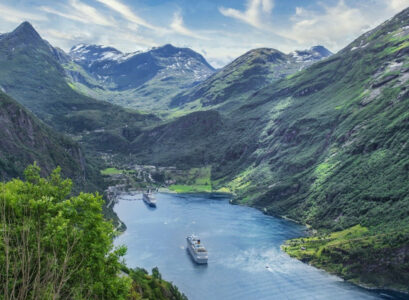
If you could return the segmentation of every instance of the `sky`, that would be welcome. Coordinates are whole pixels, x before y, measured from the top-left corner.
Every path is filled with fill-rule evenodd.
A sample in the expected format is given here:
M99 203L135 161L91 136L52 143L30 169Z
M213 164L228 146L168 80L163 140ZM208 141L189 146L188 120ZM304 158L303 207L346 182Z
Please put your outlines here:
M148 49L170 43L179 47L188 47L202 54L214 67L221 67L251 49L263 47L274 48L287 53L297 49L307 49L315 45L323 45L333 52L337 52L363 33L373 28L402 10L409 6L409 0L57 0L0 0L0 33L10 32L23 21L28 21L35 27L42 37L52 44L67 51L73 46L80 43L97 44L112 46L123 52L131 52Z

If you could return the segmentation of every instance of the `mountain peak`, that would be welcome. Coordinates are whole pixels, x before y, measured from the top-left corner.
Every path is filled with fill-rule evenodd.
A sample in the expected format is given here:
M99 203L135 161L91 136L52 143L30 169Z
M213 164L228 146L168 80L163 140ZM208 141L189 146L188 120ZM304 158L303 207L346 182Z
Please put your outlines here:
M93 44L87 44L81 43L74 46L70 49L70 53L75 53L89 51L93 51L100 52L109 51L114 52L120 54L122 54L122 52L121 52L115 48L110 46L99 45Z
M332 55L333 53L325 47L321 45L316 45L318 46L312 46L310 50L318 53L323 57L327 57Z
M176 47L171 44L166 44L157 48L166 49L174 49L178 48Z
M216 70L206 61L206 60L201 54L189 48L183 47L177 47L171 44L165 44L165 45L158 47L153 48L147 53L150 53L156 56L167 58L172 57L183 57L187 59L191 58L197 61L199 61L212 71Z
M79 61L87 63L87 64L99 61L110 60L116 60L121 58L125 55L122 52L113 47L100 45L88 44L81 43L76 45L71 48L69 54L75 61Z
M26 21L24 21L14 30L23 29L27 29L32 30L36 31L35 30L30 22Z
M153 48L152 49L151 51L155 53L160 53L164 55L173 55L178 52L185 50L184 48L179 48L174 46L170 44L165 44L165 45Z
M40 35L37 32L31 24L31 23L25 21L19 25L11 34L16 35L24 35L25 37L29 37L34 38L41 39Z
M301 62L301 61L308 62L317 61L328 57L332 55L333 53L323 46L319 45L318 45L305 50L296 50L290 53L290 55L298 61Z
M8 38L13 43L17 45L21 44L22 45L33 44L37 45L44 44L44 42L40 35L38 33L34 28L29 22L26 21L22 23L13 31L5 35L5 38Z

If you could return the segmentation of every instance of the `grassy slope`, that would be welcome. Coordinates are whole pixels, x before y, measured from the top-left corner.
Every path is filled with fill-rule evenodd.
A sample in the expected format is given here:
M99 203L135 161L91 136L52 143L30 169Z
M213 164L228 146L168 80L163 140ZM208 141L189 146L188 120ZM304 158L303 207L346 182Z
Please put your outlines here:
M174 184L169 187L170 190L179 193L200 193L202 192L207 193L213 191L212 187L211 176L211 167L207 167L203 168L193 168L189 170L187 175L184 175L185 182L182 184Z
M407 290L407 282L409 282L409 275L407 271L409 267L409 262L407 259L407 254L409 250L409 230L381 230L377 228L370 229L357 225L341 231L327 234L320 234L313 237L294 239L289 241L282 247L285 252L298 259L324 269L332 273L340 275L344 278L355 283L364 283L370 287L392 287L399 290Z

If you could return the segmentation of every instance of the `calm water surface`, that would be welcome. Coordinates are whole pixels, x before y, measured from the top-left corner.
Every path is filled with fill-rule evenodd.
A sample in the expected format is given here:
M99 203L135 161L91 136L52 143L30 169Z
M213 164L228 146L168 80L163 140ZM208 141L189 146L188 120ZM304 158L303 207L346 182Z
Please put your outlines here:
M123 195L114 209L127 227L127 231L115 240L116 245L124 244L128 247L127 264L131 267L142 267L150 271L153 267L158 266L164 278L176 284L189 298L194 300L235 299L381 299L390 297L381 293L371 292L344 282L340 279L289 257L280 250L280 246L285 240L303 235L304 227L276 218L267 216L252 208L230 205L226 198L213 198L207 195L192 195L156 194L157 208L153 209L146 206L139 195ZM185 247L186 243L185 237L192 233L198 234L209 252L209 262L207 266L197 265L191 259Z

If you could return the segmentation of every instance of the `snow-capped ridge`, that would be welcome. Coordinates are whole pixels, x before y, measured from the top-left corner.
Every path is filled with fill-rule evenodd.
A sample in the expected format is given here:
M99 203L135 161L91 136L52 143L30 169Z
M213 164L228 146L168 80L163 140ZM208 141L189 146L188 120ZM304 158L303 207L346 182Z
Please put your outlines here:
M72 47L69 53L73 60L77 62L81 61L82 62L87 62L88 64L100 61L111 60L116 60L121 58L124 54L118 50L112 47L100 45L91 45L82 43Z
M72 47L69 54L73 61L80 65L96 80L110 89L115 90L124 90L137 88L153 79L165 81L172 80L183 82L183 86L188 86L205 79L216 71L208 63L202 55L188 48L179 48L169 44L144 51L137 51L129 53L124 53L112 47L99 45L90 45L82 43Z

